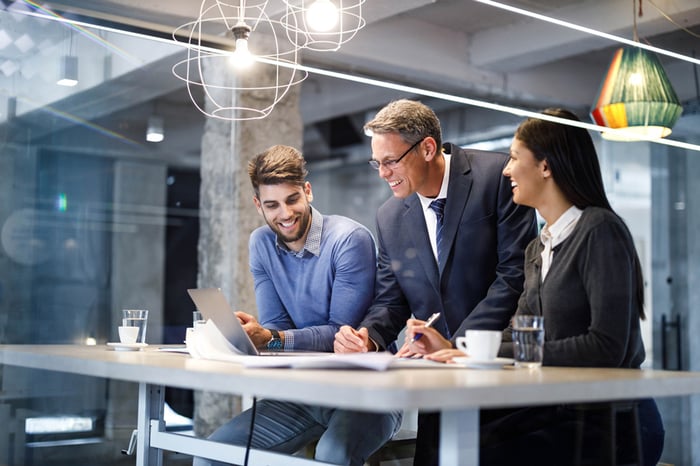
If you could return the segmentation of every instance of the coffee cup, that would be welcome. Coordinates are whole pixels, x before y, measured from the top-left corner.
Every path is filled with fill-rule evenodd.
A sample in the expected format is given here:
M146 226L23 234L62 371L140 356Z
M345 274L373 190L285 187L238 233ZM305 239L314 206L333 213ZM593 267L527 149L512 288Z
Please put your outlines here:
M456 342L457 348L466 353L471 358L478 360L492 360L497 357L501 341L502 335L500 331L490 330L467 330L464 337L457 337Z
M136 326L119 326L118 329L119 336L121 343L126 344L132 344L136 343L140 328Z

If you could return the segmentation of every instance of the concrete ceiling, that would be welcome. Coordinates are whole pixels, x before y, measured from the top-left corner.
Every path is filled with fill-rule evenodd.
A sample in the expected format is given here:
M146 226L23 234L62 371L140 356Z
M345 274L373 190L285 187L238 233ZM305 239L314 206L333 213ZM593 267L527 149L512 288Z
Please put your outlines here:
M470 0L367 0L362 8L368 24L349 42L333 53L304 52L303 64L360 75L454 95L531 108L553 105L567 106L584 115L591 104L614 49L620 44ZM152 111L155 100L161 113L172 113L172 120L166 122L170 134L157 150L166 154L179 154L183 161L197 155L199 140L191 134L201 130L201 117L188 102L189 98L181 83L164 84L162 79L148 79L172 66L172 59L153 62L136 77L130 73L130 82L137 83L110 99L101 94L99 103L88 117L108 127L117 125L111 120L141 111L145 115ZM201 2L190 0L59 0L43 6L68 16L168 37L175 28L198 17ZM306 125L326 124L336 119L370 110L393 98L404 94L311 74L302 85L302 114ZM700 44L700 2L696 0L642 0L643 16L636 18L639 40L689 56L697 55ZM629 39L633 36L633 0L507 0L507 4ZM662 60L682 103L698 99L697 66L681 60L662 56ZM76 110L87 99L85 95L64 97L63 104ZM270 0L267 7L273 16L284 10L281 0ZM0 60L8 59L9 50L1 49ZM7 9L20 2L3 1ZM118 127L127 132L122 121Z

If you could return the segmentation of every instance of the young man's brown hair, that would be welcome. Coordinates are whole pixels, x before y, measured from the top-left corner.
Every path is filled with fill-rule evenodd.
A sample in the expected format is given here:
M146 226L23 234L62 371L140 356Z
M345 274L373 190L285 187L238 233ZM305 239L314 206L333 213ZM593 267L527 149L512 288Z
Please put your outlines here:
M304 186L308 172L305 167L306 163L301 152L292 147L283 145L274 145L263 152L255 156L248 164L248 172L256 197L259 197L259 189L260 185L271 185L285 183L290 183L299 186Z

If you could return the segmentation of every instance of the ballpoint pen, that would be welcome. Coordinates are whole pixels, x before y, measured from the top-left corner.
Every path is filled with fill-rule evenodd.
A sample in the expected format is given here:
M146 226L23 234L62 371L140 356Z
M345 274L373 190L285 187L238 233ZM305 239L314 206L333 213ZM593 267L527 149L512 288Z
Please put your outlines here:
M424 325L424 328L427 328L431 327L434 322L440 317L440 312L438 312L431 315ZM423 334L421 333L416 333L413 338L412 337L411 344L415 342L423 336Z

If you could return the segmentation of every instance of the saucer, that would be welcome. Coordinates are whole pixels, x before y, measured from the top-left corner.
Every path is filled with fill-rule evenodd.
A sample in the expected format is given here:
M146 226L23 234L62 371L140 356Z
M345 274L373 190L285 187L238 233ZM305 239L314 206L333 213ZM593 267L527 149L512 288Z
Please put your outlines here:
M513 364L514 360L511 358L503 358L499 357L489 360L480 360L469 357L454 357L453 360L456 364L466 367L470 368L485 369L498 369L506 365Z
M108 342L107 345L114 348L115 351L138 351L148 346L148 343L130 343L112 342Z

